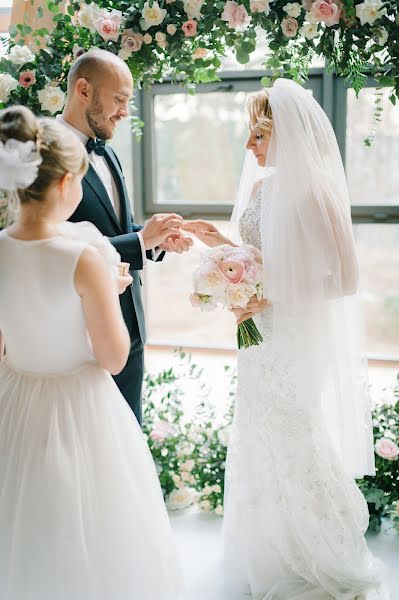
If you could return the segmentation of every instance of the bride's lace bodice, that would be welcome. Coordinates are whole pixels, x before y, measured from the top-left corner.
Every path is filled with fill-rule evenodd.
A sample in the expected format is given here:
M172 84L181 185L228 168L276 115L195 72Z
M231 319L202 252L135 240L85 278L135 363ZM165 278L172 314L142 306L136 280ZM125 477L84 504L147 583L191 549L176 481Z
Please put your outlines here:
M239 224L240 235L243 243L252 245L260 250L262 249L260 221L261 215L261 206L263 186L259 181L252 195L249 205L242 215Z

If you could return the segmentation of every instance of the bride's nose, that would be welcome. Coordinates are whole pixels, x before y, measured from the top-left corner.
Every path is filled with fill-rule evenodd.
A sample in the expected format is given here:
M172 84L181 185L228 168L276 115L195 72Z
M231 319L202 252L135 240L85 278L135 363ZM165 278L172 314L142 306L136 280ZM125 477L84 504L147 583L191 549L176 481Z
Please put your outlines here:
M246 149L249 150L253 147L253 144L251 140L251 135L247 140L246 145Z

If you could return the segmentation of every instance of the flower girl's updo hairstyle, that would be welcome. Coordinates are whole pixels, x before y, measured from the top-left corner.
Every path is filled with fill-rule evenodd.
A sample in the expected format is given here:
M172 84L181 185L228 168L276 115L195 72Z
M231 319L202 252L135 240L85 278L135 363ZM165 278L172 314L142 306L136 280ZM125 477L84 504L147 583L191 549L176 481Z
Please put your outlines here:
M273 124L273 117L269 99L268 90L264 89L250 96L247 107L249 115L251 130L256 128L262 131L266 137L270 137L272 132Z
M51 185L57 182L67 173L74 175L84 174L88 167L88 161L86 149L75 134L51 118L38 118L27 108L23 106L15 106L0 111L0 141L5 144L8 140L13 139L22 142L32 141L36 145L36 149L42 160L38 170L37 177L29 187L17 190L21 204L32 200L39 201L43 200L45 193Z

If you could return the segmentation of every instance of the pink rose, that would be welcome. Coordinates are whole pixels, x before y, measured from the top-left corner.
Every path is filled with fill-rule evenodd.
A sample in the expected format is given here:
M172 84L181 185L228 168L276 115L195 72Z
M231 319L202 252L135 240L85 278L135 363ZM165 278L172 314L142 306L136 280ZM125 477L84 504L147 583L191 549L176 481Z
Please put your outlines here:
M342 5L340 6L333 0L317 0L311 5L310 13L313 18L316 22L324 22L327 26L331 26L335 25L339 23L342 12Z
M194 19L190 19L182 25L182 29L186 37L192 37L196 35L197 33L197 23Z
M291 38L295 37L297 35L298 27L298 21L293 17L288 17L284 18L281 24L281 28L283 32L286 37Z
M117 10L108 11L102 10L98 18L93 23L96 30L105 41L118 41L122 19L122 12Z
M136 52L140 50L142 46L143 42L143 34L135 32L130 29L128 29L123 32L121 40L121 47L132 52Z
M248 14L245 6L237 4L234 0L228 0L226 3L223 11L221 17L222 20L227 21L230 28L235 29L245 24L248 18Z
M302 4L303 8L307 11L310 11L313 1L314 0L302 0Z
M33 71L26 71L21 73L19 79L19 83L22 87L26 88L30 87L36 83L36 79L35 72Z
M387 460L393 461L398 459L399 455L399 447L390 439L384 437L377 440L375 446L375 450L377 455Z
M242 280L244 276L245 272L245 267L243 263L236 260L230 259L225 260L221 260L218 264L218 269L221 274L229 284L239 284Z

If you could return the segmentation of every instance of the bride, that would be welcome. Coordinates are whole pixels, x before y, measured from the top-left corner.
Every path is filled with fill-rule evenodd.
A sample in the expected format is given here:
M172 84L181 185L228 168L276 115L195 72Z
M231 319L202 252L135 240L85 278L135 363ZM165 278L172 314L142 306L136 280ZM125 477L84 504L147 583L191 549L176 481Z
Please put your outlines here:
M227 583L234 592L251 593L256 600L386 600L380 578L379 566L367 547L364 537L368 524L367 504L353 479L374 473L372 430L366 370L361 356L359 314L356 299L358 270L351 224L349 199L343 166L333 130L324 112L308 92L295 83L280 78L271 89L258 92L248 101L250 130L247 146L248 154L232 219L238 224L242 242L262 249L264 268L264 300L253 298L245 309L234 310L238 323L254 316L264 342L238 352L238 390L226 471L224 539ZM231 244L212 224L195 220L184 227L208 245Z

